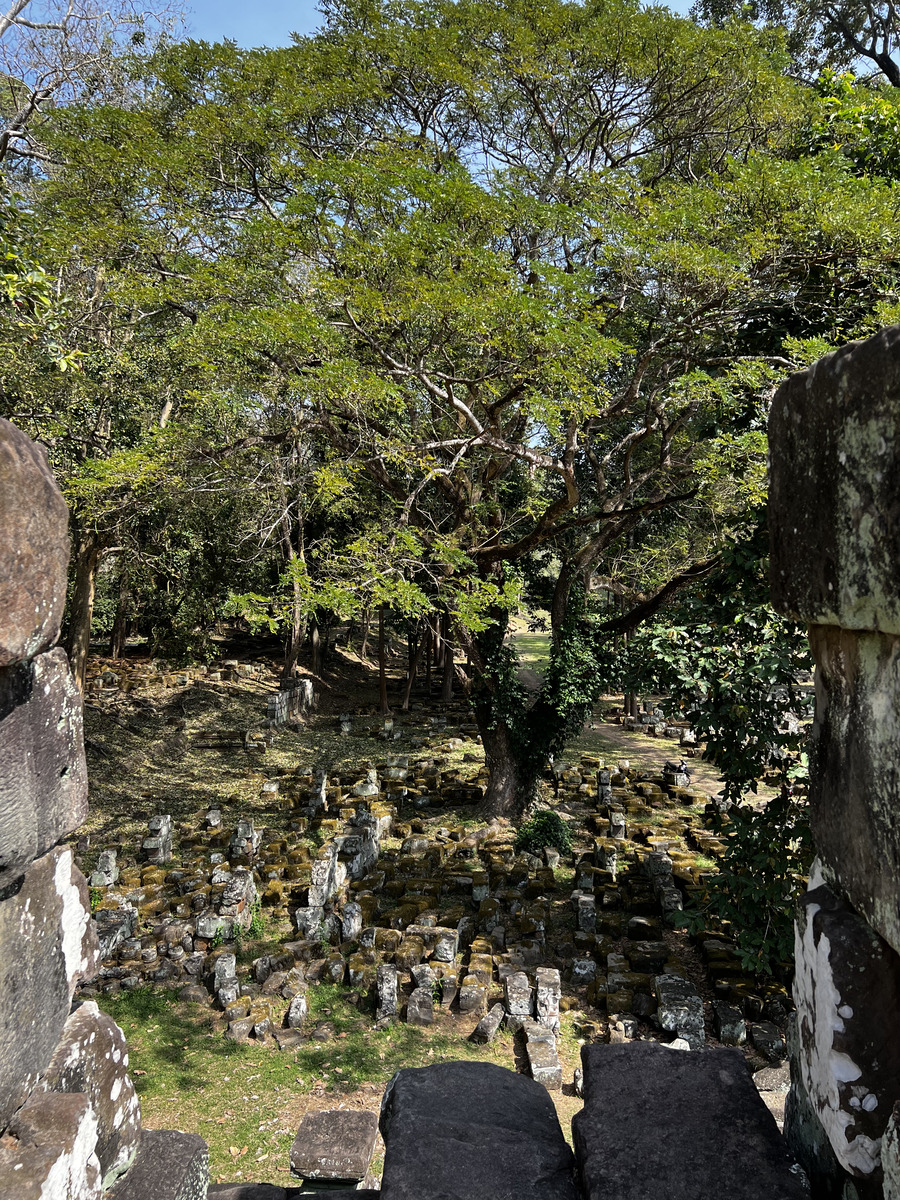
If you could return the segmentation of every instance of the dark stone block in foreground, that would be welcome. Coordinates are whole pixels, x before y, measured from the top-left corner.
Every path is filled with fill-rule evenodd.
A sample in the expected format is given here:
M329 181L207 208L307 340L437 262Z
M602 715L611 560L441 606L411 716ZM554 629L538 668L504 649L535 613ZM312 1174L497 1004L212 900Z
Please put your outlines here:
M208 1149L204 1140L198 1136L177 1131L142 1130L136 1159L129 1171L106 1195L107 1200L206 1200L208 1193Z
M359 1182L365 1179L373 1154L378 1132L378 1122L374 1113L348 1110L328 1110L309 1113L302 1120L290 1152L291 1174L305 1180L328 1182Z
M680 1054L648 1041L619 1045L592 1044L583 1048L585 1108L572 1119L575 1149L585 1200L642 1200L659 1195L674 1200L808 1200L808 1195L796 1174L774 1119L757 1092L739 1051L727 1049Z
M389 1084L383 1099L380 1126L387 1147L381 1193L382 1200L547 1200L578 1200L573 1176L574 1158L564 1139L553 1103L544 1087L533 1080L493 1064L474 1062L449 1062L424 1068L400 1070Z

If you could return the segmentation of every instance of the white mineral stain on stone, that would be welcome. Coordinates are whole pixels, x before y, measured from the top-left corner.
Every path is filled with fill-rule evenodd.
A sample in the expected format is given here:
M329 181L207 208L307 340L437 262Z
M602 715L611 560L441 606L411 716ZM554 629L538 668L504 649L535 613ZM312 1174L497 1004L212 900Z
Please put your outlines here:
M849 1019L853 1017L853 1010L851 1006L847 1005L842 1005L838 1010L841 1017L845 1019Z
M121 1093L122 1087L122 1082L121 1078L117 1078L113 1083L111 1090L110 1097L112 1101L116 1101Z
M874 1093L869 1093L862 1102L863 1109L868 1112L874 1111L878 1106L878 1100Z
M860 1078L862 1073L860 1068L849 1056L844 1053L832 1050L828 1056L831 1071L835 1079L840 1083L851 1083ZM833 1027L836 1032L843 1032L845 1027L842 1021Z
M813 903L807 907L804 925L795 926L795 948L796 966L794 994L803 1049L799 1062L803 1083L816 1110L838 1160L844 1168L854 1174L869 1175L878 1168L880 1161L880 1139L874 1140L863 1134L849 1135L848 1131L855 1121L854 1110L860 1103L857 1097L855 1106L842 1097L841 1087L862 1077L860 1068L847 1054L834 1050L833 1034L846 1028L838 1010L844 1006L833 978L830 940L823 934L815 944L812 921L820 906Z
M890 1120L882 1143L882 1164L884 1172L884 1181L883 1186L884 1200L900 1200L900 1119L897 1115L893 1115Z
M100 1167L95 1151L97 1140L97 1118L89 1107L80 1122L73 1141L69 1149L60 1153L60 1157L53 1163L43 1184L41 1195L49 1200L94 1200L98 1192L100 1179Z
M57 892L62 901L61 927L62 939L62 948L66 966L67 977L71 987L87 965L83 952L83 941L90 919L90 914L83 905L79 889L72 880L74 867L71 848L66 847L61 850L56 866L54 881Z

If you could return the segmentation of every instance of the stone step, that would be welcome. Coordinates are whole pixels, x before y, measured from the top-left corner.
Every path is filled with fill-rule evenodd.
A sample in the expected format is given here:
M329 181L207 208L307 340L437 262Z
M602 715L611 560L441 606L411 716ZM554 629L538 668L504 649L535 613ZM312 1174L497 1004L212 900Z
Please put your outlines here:
M400 1070L389 1084L382 1105L380 1126L386 1149L380 1196L384 1200L497 1200L508 1197L517 1200L578 1200L573 1178L574 1160L563 1136L552 1100L543 1086L510 1070L485 1062L449 1062L423 1068Z
M654 1042L634 1042L617 1045L593 1044L582 1049L585 1108L572 1119L578 1171L585 1200L640 1200L661 1195L674 1200L809 1200L804 1179L791 1159L773 1117L761 1099L739 1050L723 1049L679 1053Z

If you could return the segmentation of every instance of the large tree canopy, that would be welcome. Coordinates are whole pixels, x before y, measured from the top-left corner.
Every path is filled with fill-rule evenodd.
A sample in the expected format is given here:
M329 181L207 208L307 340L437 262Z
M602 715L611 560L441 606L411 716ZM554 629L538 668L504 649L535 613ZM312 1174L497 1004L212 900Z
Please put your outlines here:
M328 4L322 32L279 51L185 43L157 55L151 80L126 101L62 110L46 134L62 167L34 188L44 221L42 256L79 284L95 318L69 330L99 371L84 378L93 413L115 411L130 459L112 454L102 490L92 485L97 468L73 471L84 524L120 541L111 513L137 514L146 491L133 485L139 462L170 462L186 498L193 482L234 495L236 471L246 471L264 498L257 534L279 545L297 623L319 605L348 613L374 605L444 613L471 661L470 686L491 772L487 812L508 812L529 798L538 770L576 726L602 683L591 656L599 631L584 597L594 576L639 602L607 635L654 613L671 593L713 569L723 542L740 534L764 490L766 400L780 377L831 342L864 330L897 295L896 194L888 179L859 171L848 155L823 145L816 126L821 98L792 84L781 36L734 21L714 29L627 1ZM554 654L537 702L520 693L505 636L506 616L524 588L543 595L551 614ZM133 378L117 396L124 344ZM159 456L168 433L178 453Z

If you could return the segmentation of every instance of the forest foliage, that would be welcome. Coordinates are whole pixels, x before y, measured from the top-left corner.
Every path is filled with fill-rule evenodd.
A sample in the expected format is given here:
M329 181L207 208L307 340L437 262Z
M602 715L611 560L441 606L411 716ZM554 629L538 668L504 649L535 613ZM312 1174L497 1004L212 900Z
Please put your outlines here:
M0 412L45 443L71 508L74 552L67 649L80 676L93 628L111 632L114 648L131 628L167 654L202 658L218 623L229 616L284 633L287 670L339 620L392 622L417 644L438 636L466 653L458 680L473 702L491 775L485 815L518 814L533 800L537 779L604 690L656 681L706 733L731 797L741 797L777 753L796 752L804 638L736 577L741 554L763 563L767 409L777 384L836 345L870 333L899 316L896 33L890 7L700 3L689 18L627 0L326 0L319 31L272 50L180 40L167 17L73 8L42 45L16 20L0 28L9 88L4 104ZM551 659L536 699L521 686L506 623L523 602L550 614Z

